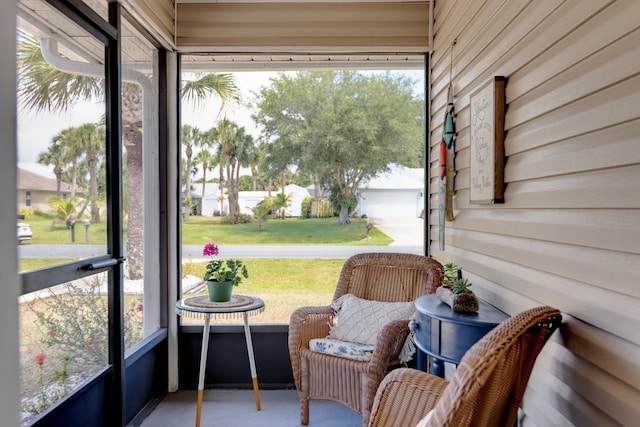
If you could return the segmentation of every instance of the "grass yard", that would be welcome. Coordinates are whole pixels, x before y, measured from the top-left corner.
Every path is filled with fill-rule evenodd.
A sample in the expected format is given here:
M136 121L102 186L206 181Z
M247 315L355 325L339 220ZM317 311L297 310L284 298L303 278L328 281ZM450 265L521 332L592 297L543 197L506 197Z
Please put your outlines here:
M375 228L371 230L369 243L366 239L367 233L365 219L351 219L351 224L337 225L337 218L302 219L298 218L270 219L263 224L262 230L258 232L257 223L235 224L228 225L220 224L221 217L190 217L189 221L182 223L182 234L183 244L204 244L209 238L217 244L261 245L305 244L322 245L389 245L393 240Z
M344 259L246 259L245 263L249 271L249 278L244 280L239 286L234 288L233 293L260 297L265 303L265 312L251 318L251 324L288 323L290 315L297 307L306 306L326 305L330 303L334 293L341 268L344 263ZM187 268L193 276L201 277L204 273L206 263L192 263ZM216 320L217 323L242 323L241 319ZM188 318L189 323L202 323L202 320ZM207 293L205 288L201 294Z
M216 244L269 245L303 244L326 245L389 245L393 239L373 227L370 233L370 238L367 243L366 219L351 219L351 224L337 225L338 218L323 218L303 219L297 218L277 219L273 218L266 221L259 232L256 222L241 224L220 224L221 217L209 217L191 216L189 221L182 222L182 244L204 244L211 238ZM34 238L22 244L71 244L71 232L61 220L54 222L51 216L43 213L35 213L23 221L30 224ZM78 222L75 227L75 244L104 244L106 240L106 221L88 226L89 237L87 242L85 226ZM126 238L126 223L124 231Z
M71 230L67 228L65 222L61 220L54 221L52 216L44 213L36 212L35 214L29 215L26 219L21 221L29 224L32 230L33 238L22 244L83 244L87 243L92 244L104 244L106 241L106 221L90 224L88 228L89 234L88 243L86 237L86 228L78 220L75 226L75 242L72 242L71 235Z
M75 261L74 259L62 258L19 258L19 271L30 271L63 264L66 263Z

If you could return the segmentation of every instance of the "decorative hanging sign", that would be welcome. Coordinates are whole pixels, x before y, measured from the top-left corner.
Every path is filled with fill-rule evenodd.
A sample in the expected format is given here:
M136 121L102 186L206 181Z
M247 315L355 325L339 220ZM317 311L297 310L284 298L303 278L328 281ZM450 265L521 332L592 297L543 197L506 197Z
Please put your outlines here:
M495 76L470 96L470 203L483 204L502 203L504 199L504 130L505 108L505 89L506 79L502 76Z
M445 221L454 221L453 201L455 169L455 142L456 136L455 123L454 92L452 82L453 52L453 48L458 40L454 39L452 43L451 50L449 84L447 96L447 107L446 107L442 133L442 138L439 149L439 173L438 196L438 232L439 250L445 250Z
M456 137L455 120L455 113L453 99L453 94L451 89L450 99L447 108L444 125L444 142L446 146L446 207L446 221L454 221L453 200L454 189L455 169L455 141Z

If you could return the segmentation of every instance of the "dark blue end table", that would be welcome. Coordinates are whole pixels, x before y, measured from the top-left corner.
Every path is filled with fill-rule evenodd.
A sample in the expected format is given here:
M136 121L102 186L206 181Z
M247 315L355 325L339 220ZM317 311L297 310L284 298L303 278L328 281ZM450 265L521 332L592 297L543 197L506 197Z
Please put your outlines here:
M444 362L458 364L465 353L471 346L497 325L510 316L479 299L479 311L474 313L460 312L454 312L449 305L438 300L435 294L421 296L415 301L416 315L414 338L418 351L417 367L421 370L428 371L426 354L432 356L433 360L431 373L444 378Z

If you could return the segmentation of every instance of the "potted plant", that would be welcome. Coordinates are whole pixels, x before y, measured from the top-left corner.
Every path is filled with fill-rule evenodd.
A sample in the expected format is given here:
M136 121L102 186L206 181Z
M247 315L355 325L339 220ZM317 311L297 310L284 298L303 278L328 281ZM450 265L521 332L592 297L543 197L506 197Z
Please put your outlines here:
M444 265L443 273L443 281L442 285L436 289L437 298L450 306L453 311L458 312L477 312L479 307L477 298L473 292L469 288L472 284L465 278L461 278L461 268L453 263L448 263Z
M213 243L209 243L204 246L203 255L212 257L206 266L206 270L202 280L206 281L210 301L215 302L226 302L230 300L232 292L233 286L237 286L242 282L243 278L248 278L248 272L246 267L242 261L234 259L221 260L213 258L219 254L219 247Z

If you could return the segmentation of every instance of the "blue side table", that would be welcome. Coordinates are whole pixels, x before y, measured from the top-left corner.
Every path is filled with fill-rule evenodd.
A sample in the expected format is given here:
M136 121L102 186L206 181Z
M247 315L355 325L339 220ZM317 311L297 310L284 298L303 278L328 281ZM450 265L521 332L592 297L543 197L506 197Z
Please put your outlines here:
M468 349L488 332L510 316L479 299L479 311L474 313L460 312L454 312L449 305L438 300L435 294L428 294L415 300L416 314L414 337L418 352L417 368L421 370L428 371L426 354L432 356L432 373L444 378L444 362L452 363L457 365Z

